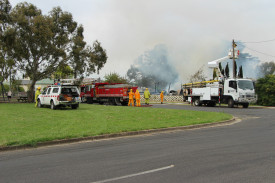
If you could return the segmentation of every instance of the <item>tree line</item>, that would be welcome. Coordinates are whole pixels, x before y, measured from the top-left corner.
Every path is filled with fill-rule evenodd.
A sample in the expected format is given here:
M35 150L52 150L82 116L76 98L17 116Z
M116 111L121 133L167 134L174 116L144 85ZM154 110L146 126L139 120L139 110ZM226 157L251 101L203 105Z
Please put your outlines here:
M33 4L25 2L18 4L13 8L8 0L0 0L0 82L2 82L12 75L14 78L18 71L29 77L32 82L29 89L30 91L34 91L35 83L39 80L51 77L54 73L59 72L64 73L69 72L76 78L83 79L85 75L97 72L102 69L107 60L107 55L106 50L102 47L100 42L96 40L91 47L84 41L84 29L83 25L77 23L73 18L72 14L63 10L59 7L54 7L47 15L43 14L41 10ZM33 99L33 92L29 92L28 97L31 102Z

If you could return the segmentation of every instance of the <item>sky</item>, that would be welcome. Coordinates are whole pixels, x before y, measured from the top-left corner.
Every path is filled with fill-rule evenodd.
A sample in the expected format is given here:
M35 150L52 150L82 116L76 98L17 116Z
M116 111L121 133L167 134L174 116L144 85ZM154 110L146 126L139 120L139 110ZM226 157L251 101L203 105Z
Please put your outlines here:
M171 62L177 70L179 74L179 82L184 82L201 67L206 66L208 62L226 56L232 45L232 40L246 42L246 48L242 51L258 58L261 62L274 61L275 53L275 40L266 42L256 43L252 43L262 41L271 40L275 39L275 13L274 9L275 5L275 1L271 0L231 0L231 1L219 0L109 0L27 0L27 2L32 3L42 10L43 14L47 14L53 7L60 6L62 10L70 12L78 23L84 25L84 34L86 42L90 45L96 40L100 41L102 45L107 51L108 59L106 64L100 72L99 76L101 77L112 72L125 76L131 64L134 64L138 57L159 44L166 45ZM22 0L18 0L9 0L13 7Z

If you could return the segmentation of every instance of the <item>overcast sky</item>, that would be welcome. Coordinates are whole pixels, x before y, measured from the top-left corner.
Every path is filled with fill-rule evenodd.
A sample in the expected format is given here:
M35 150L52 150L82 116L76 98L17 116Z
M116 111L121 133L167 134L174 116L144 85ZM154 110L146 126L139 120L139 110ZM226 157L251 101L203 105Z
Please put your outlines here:
M232 39L247 42L261 41L275 39L275 1L271 0L233 0L229 1L221 0L76 0L26 0L41 9L45 15L55 6L59 6L64 10L72 13L75 20L80 24L84 24L85 34L85 39L91 46L94 40L99 40L107 51L109 57L104 69L100 71L101 77L113 71L125 76L129 67L138 57L146 51L153 49L155 45L162 44L166 45L173 63L180 74L180 78L185 78L191 75L200 67L210 61L226 56L228 50L231 46ZM248 48L271 55L267 56L248 49L244 51L260 58L261 62L268 61L273 61L275 54L275 41L260 43L247 43ZM22 0L18 0L9 0L13 7Z

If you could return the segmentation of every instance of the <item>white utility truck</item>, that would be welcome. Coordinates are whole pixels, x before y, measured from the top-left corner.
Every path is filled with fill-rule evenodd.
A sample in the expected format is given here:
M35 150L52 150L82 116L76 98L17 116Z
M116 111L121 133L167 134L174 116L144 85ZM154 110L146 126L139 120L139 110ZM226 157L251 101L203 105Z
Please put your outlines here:
M228 105L231 109L235 105L241 105L245 108L248 108L250 102L256 102L256 98L254 84L251 79L232 79L228 78L224 79L219 69L219 64L222 60L230 58L230 53L229 56L224 57L220 59L210 62L208 62L208 67L217 69L219 73L217 74L220 76L219 80L206 81L193 83L183 84L184 94L184 100L189 101L192 105L199 106L203 104L210 106L214 106L218 103L219 104L223 103Z

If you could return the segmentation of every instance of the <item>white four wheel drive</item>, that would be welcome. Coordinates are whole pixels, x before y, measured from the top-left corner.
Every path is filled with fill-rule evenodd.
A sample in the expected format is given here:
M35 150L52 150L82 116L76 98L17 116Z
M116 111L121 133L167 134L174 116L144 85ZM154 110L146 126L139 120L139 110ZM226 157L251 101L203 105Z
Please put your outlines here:
M38 97L37 102L38 100L38 105L37 105L39 108L45 106L50 106L50 108L54 110L55 109L58 107L64 107L68 106L72 108L73 109L77 109L79 106L79 104L81 101L79 94L79 90L78 90L77 86L67 85L51 85L42 92Z

